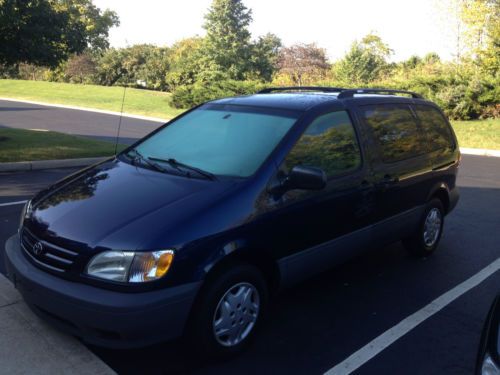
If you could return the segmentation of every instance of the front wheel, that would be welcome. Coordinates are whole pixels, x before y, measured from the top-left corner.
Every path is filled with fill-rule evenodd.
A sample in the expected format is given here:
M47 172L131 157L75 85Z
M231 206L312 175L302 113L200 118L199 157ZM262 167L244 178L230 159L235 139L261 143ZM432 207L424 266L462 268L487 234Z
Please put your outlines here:
M188 337L190 345L194 346L206 357L222 357L235 354L242 350L249 344L255 333L256 328L261 319L267 303L268 293L266 283L260 271L253 266L245 264L234 264L218 272L218 276L208 281L206 286L200 291L201 295L193 308L192 317L188 331Z
M407 248L409 252L417 256L427 256L433 253L436 249L440 240L444 223L444 210L442 202L437 198L433 198L427 204L423 215L416 232L410 237L403 240L403 244Z

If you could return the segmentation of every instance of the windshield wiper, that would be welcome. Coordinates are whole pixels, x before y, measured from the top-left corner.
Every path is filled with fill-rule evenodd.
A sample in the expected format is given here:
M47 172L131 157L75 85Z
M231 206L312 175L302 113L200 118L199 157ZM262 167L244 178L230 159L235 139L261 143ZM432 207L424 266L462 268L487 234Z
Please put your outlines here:
M149 160L163 162L167 163L174 168L178 170L179 170L179 167L187 169L195 172L201 175L210 180L216 180L216 179L215 175L207 171L205 171L196 167L192 166L179 162L175 159L172 158L164 159L152 157L148 157ZM189 178L189 173L188 176Z
M132 158L133 163L138 159L142 161L150 166L156 170L165 173L169 172L167 170L148 158L145 158L139 151L134 148L129 151L126 155ZM129 155L130 152L134 152L136 156L133 156Z

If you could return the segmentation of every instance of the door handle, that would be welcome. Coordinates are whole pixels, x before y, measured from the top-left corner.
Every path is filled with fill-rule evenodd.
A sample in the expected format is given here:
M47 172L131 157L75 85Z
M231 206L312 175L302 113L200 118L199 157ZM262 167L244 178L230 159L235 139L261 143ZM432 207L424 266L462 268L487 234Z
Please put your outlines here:
M380 181L377 185L379 186L378 187L384 190L394 186L398 184L399 182L399 178L397 177L393 177L387 174L380 180Z
M393 177L389 175L385 174L382 180L384 184L395 184L399 183L399 181L398 177Z

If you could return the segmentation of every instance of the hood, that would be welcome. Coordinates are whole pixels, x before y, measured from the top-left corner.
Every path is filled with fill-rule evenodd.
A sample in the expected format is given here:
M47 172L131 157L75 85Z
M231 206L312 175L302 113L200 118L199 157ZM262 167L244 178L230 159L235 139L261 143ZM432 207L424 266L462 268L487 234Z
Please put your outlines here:
M24 223L36 236L61 246L135 250L148 243L148 238L157 237L159 230L164 230L192 215L223 194L235 182L225 181L214 181L190 178L162 173L134 166L116 159L91 168L75 176L71 176L50 188L34 200L31 217Z

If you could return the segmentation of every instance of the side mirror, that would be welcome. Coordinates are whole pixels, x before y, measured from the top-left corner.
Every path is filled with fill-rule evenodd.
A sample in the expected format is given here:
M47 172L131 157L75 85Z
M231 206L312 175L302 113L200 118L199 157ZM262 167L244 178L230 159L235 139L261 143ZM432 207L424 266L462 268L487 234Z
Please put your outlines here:
M313 190L319 190L323 189L326 185L327 179L325 172L321 169L312 167L302 166L299 165L294 167L283 182L282 187L285 191L294 189Z

